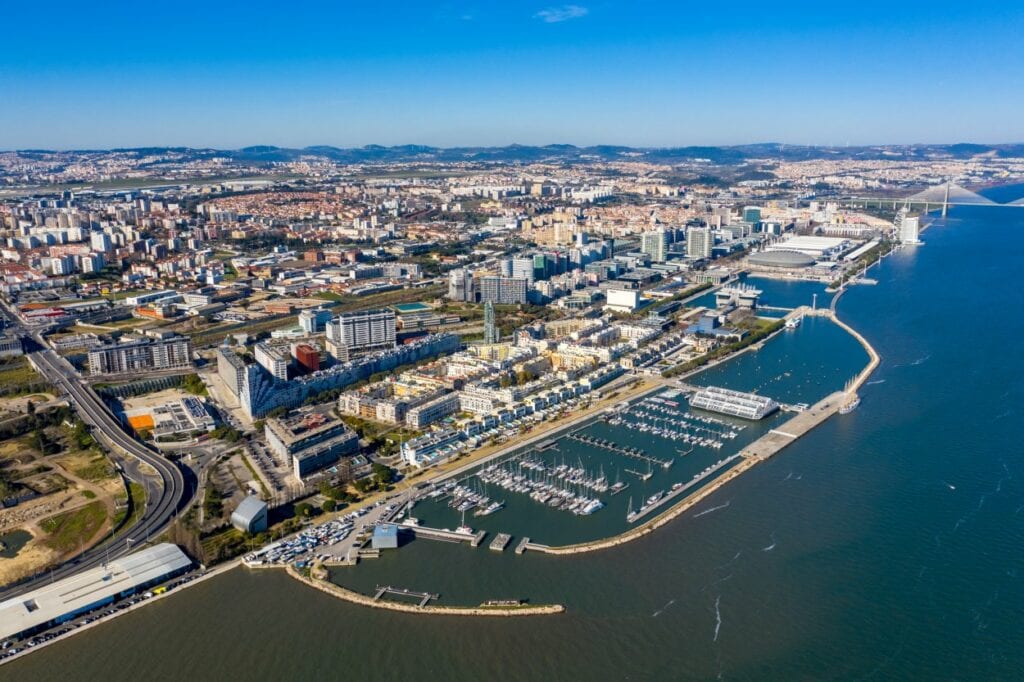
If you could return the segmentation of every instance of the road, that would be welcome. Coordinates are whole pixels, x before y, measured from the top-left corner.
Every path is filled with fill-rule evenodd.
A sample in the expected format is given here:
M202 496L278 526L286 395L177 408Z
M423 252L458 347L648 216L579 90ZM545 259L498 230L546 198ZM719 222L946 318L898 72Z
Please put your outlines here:
M25 337L42 349L28 353L29 360L41 375L57 388L91 429L94 436L110 450L113 459L120 464L129 479L145 487L146 493L145 508L131 527L121 531L118 537L106 540L66 563L30 580L0 591L0 599L34 589L47 582L63 578L85 569L94 567L138 549L161 533L171 522L178 511L187 505L195 491L191 476L187 477L178 464L165 458L128 435L100 398L69 363L46 345L40 333L32 333L22 327L14 316L4 310L7 330Z

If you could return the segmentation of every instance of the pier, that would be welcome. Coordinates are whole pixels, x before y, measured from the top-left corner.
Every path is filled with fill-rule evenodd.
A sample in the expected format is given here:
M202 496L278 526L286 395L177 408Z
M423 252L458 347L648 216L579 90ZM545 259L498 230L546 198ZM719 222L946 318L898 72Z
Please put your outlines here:
M669 492L656 502L637 511L632 517L627 519L631 523L635 522L666 505L678 497L685 495L689 490L703 482L707 478L713 476L723 469L729 466L741 458L741 454L737 453L713 465L682 486Z
M620 446L605 440L575 433L571 433L566 436L566 438L588 445L601 448L624 456L646 461L652 464L656 464L664 468L671 466L672 460L661 460L649 455L640 449Z
M378 586L374 595L373 600L378 601L384 596L389 594L398 596L418 598L420 600L418 606L422 608L427 605L430 601L439 599L439 595L431 593L413 591L402 588L397 588L390 586Z
M512 537L510 534L504 533L498 533L489 545L489 549L498 552L503 552L511 541Z
M838 411L844 400L844 392L838 391L828 396L814 405L803 411L798 413L779 428L773 429L766 434L743 449L740 454L751 459L762 461L769 458L826 420L833 414Z
M516 555L522 554L526 551L527 547L530 543L530 537L523 537L520 541L514 551Z
M402 529L411 532L417 538L423 538L449 542L459 543L464 542L469 544L473 547L477 547L483 540L486 535L486 531L481 530L475 534L461 533L444 529L433 528L422 526L402 526Z

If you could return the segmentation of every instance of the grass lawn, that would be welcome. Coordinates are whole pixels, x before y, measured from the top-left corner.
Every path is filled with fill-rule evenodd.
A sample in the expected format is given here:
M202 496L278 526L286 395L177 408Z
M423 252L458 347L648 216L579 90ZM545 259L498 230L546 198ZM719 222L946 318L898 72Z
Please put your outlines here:
M345 297L335 292L327 291L316 292L315 297L321 299L335 302L339 302L343 301Z
M40 524L41 528L49 534L45 541L46 545L59 552L66 553L76 550L85 545L97 532L106 518L106 508L103 502L95 501L79 509L59 514L44 520Z
M33 369L24 356L18 356L0 364L0 394L13 395L38 392L45 389L49 384Z
M99 455L91 460L87 465L72 470L74 474L82 478L91 482L99 482L110 479L115 476L115 470L105 456Z
M144 510L145 504L145 490L143 486L132 481L129 486L133 507L132 515L128 524L130 526L140 517ZM125 517L127 510L127 500L126 496L122 494L117 497L117 501L119 506L113 523L116 528Z

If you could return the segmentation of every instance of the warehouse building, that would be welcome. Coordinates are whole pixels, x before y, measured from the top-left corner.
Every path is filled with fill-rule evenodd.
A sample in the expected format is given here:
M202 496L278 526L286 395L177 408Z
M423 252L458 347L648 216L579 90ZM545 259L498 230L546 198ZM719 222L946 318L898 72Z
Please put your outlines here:
M268 529L268 507L265 502L254 496L249 496L242 501L232 514L230 519L233 526L244 533L257 533Z
M78 616L139 592L188 571L192 566L192 561L174 544L162 543L26 593L19 595L0 603L0 639L23 638L69 621Z

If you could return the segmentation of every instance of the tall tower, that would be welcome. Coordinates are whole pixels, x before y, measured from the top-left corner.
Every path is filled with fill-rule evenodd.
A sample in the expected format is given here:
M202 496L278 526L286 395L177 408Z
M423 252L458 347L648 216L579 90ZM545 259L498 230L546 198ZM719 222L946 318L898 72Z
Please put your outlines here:
M943 204L941 215L943 218L947 217L949 199L950 183L951 182L947 181L945 188Z
M498 331L495 324L493 303L488 300L484 306L484 341L488 344L498 343L500 339Z

